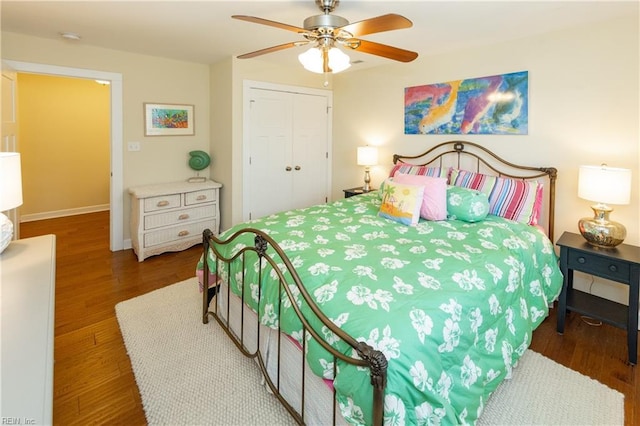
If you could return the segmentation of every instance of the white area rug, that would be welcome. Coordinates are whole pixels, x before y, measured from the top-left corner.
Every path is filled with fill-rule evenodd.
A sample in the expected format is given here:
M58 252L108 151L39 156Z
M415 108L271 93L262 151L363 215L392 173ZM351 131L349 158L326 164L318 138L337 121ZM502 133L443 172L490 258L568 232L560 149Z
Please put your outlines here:
M261 383L261 374L256 364L242 355L213 320L207 326L201 323L201 300L196 277L117 304L116 313L141 395L148 424L187 425L280 425L296 424L274 396L270 395ZM490 399L478 424L485 425L624 425L624 395L598 382L554 362L532 351L527 351L514 372L512 380L504 382Z

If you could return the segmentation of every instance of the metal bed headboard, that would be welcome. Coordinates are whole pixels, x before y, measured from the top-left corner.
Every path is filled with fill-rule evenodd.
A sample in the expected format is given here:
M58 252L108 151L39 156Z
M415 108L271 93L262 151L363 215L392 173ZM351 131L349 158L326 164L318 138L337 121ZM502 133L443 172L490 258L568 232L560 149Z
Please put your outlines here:
M475 143L466 141L448 141L439 144L418 155L413 156L393 154L393 164L400 162L415 165L427 166L431 165L441 167L453 167L481 173L495 174L501 177L528 180L535 180L541 177L547 178L549 182L542 182L548 194L547 201L543 210L543 215L546 219L546 228L548 237L553 243L555 219L555 185L557 177L557 169L553 167L536 167L519 165L505 160L488 149Z

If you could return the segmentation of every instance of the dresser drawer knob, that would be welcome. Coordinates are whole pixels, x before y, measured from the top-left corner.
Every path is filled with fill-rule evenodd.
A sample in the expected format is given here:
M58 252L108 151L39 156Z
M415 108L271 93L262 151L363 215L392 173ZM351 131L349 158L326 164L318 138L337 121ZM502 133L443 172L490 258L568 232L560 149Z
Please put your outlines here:
M197 201L199 201L206 200L207 198L207 196L205 195L201 195L197 196Z
M189 218L189 214L185 214L187 213L183 214L180 214L178 218L178 220L185 220Z
M163 207L169 205L169 201L165 200L164 200L157 202L157 207Z
M577 259L578 263L583 264L587 263L586 262L586 259L583 257L578 257Z
M183 237L189 235L189 231L183 230L184 231L180 231L178 234L179 237Z
M617 266L612 264L612 265L609 266L609 270L612 272L617 272L618 270Z

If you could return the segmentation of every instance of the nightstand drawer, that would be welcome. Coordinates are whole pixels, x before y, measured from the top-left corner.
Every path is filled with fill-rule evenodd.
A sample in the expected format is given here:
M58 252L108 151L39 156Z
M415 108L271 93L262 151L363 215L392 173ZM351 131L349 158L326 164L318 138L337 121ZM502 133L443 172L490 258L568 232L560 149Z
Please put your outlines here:
M568 267L582 272L599 276L628 284L630 279L630 268L628 263L609 258L572 250L568 251Z

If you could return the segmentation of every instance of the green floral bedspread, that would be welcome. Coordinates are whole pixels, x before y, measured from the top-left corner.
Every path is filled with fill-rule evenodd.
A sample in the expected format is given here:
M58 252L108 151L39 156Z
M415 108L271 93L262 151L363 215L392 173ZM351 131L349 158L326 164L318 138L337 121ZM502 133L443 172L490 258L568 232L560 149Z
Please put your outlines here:
M307 289L327 316L350 335L383 352L389 361L387 387L385 393L385 424L474 424L490 395L502 380L509 377L513 368L530 343L532 332L548 314L548 309L560 292L562 280L552 244L540 229L493 216L474 224L455 220L434 222L421 220L417 226L409 227L377 216L380 202L375 192L323 205L276 214L233 227L221 235L223 239L239 229L248 226L264 231L280 244L293 263ZM371 423L371 387L368 372L339 361L334 384L342 414L350 422L356 424ZM277 328L277 286L270 285L276 275L271 271L262 282L262 301L258 314L264 324ZM315 374L333 379L333 360L318 344L307 339L307 359ZM302 339L301 325L282 290L281 328L299 341ZM245 276L245 299L257 310L257 266ZM351 349L316 322L313 326L343 352L351 354ZM242 275L237 267L232 268L232 288L239 294ZM222 251L229 254L254 243L250 237ZM215 272L215 260L209 256L209 266Z

